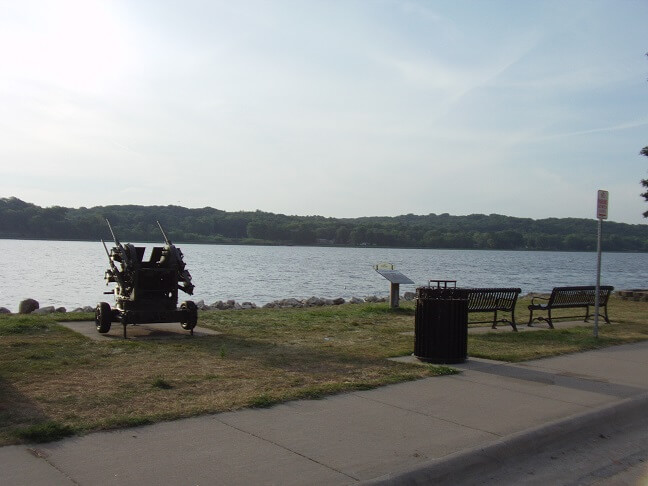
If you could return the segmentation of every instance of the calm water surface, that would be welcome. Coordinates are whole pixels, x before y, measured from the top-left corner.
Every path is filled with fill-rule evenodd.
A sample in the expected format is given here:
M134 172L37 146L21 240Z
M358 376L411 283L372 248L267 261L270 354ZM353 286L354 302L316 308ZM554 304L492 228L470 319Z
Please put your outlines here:
M251 246L182 244L181 248L196 287L193 301L203 300L208 304L218 300L250 301L259 305L287 297L306 298L313 296L330 298L375 295L388 296L389 284L371 268L378 262L391 262L417 285L401 286L401 292L410 291L432 279L456 279L459 286L493 286L520 287L524 293L550 291L553 286L574 285L594 285L596 278L596 253L459 250ZM100 242L77 242L10 240L0 240L0 306L15 312L21 300L28 297L37 299L41 306L65 306L68 310L102 301L113 302L113 296L102 293L113 288L104 284L103 275L108 266L108 259ZM648 288L648 254L603 253L601 284L612 285L617 289ZM142 243L147 247L146 259L153 244ZM185 295L180 291L180 300L185 300Z

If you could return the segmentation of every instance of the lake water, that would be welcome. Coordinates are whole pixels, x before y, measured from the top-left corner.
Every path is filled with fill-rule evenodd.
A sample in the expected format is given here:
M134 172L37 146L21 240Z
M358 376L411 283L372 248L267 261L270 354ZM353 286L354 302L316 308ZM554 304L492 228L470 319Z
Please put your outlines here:
M389 262L417 284L401 286L401 292L411 291L433 279L457 279L457 285L467 287L520 287L523 293L550 291L554 286L577 285L594 285L596 280L596 253L558 252L361 248L254 246L182 244L181 249L196 288L193 300L203 300L208 304L220 300L250 301L260 305L271 301L290 297L305 298L313 296L329 298L376 295L388 296L390 284L372 269L377 262ZM114 286L106 287L103 277L109 263L101 242L73 242L18 240L0 240L0 306L16 312L20 301L28 297L37 299L41 306L64 306L69 310L103 301L113 303L113 295L103 295ZM648 253L603 253L601 284L612 285L617 289L648 288ZM153 244L142 243L147 247L146 259ZM185 300L185 294L180 292L179 300Z

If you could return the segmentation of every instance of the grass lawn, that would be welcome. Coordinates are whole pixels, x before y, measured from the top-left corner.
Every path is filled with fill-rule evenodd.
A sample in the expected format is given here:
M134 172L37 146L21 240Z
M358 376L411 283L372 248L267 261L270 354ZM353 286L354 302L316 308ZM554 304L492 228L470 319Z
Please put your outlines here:
M608 314L613 324L607 324L603 317L599 318L599 338L593 338L593 316L581 327L566 328L560 329L560 320L554 322L555 329L551 330L546 323L535 321L534 326L545 330L530 332L501 332L482 334L470 334L468 342L468 352L469 356L512 362L516 362L590 350L648 339L648 302L624 301L613 295L608 302ZM526 326L529 314L527 307L530 303L530 299L523 298L518 301L516 308L516 320L518 329ZM562 316L584 315L584 309L565 309L552 312L552 317L557 320ZM471 314L471 320L476 320L479 314ZM547 314L535 311L534 316ZM567 320L582 321L582 317ZM483 315L480 320L488 319L488 315Z
M173 340L120 340L100 342L92 341L57 324L54 319L93 320L92 315L18 316L0 316L0 445L29 441L46 441L89 431L150 423L200 414L271 405L282 401L304 398L317 398L338 392L371 388L382 385L455 372L446 366L419 366L387 361L387 357L406 355L413 352L414 307L411 303L392 311L384 304L359 304L305 309L263 309L240 311L212 311L199 314L199 325L219 331L220 335ZM600 323L600 337L595 341L590 328L513 333L503 331L469 336L469 356L517 361L648 339L648 303L622 301L613 297L608 308L614 324ZM525 322L527 301L521 298L517 312L518 322Z

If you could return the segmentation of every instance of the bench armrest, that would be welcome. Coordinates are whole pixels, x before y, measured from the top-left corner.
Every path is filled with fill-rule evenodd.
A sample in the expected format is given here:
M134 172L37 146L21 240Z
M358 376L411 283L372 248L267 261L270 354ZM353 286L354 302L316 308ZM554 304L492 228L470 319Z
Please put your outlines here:
M536 299L546 301L550 300L548 299L550 298L538 297L533 297L531 303L531 305L535 305L535 303Z

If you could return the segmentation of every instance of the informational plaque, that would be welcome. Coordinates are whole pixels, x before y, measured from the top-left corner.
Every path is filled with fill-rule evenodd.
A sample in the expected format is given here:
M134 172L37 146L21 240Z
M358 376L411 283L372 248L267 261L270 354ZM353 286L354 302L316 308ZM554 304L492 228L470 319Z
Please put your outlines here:
M390 263L383 263L385 262L374 265L374 268L379 274L392 283L397 284L414 284L414 282L400 272L394 269L394 265Z
M374 266L375 271L390 282L390 307L395 308L399 306L399 288L401 284L414 284L414 282L400 272L394 269L394 265L390 263L379 263Z

